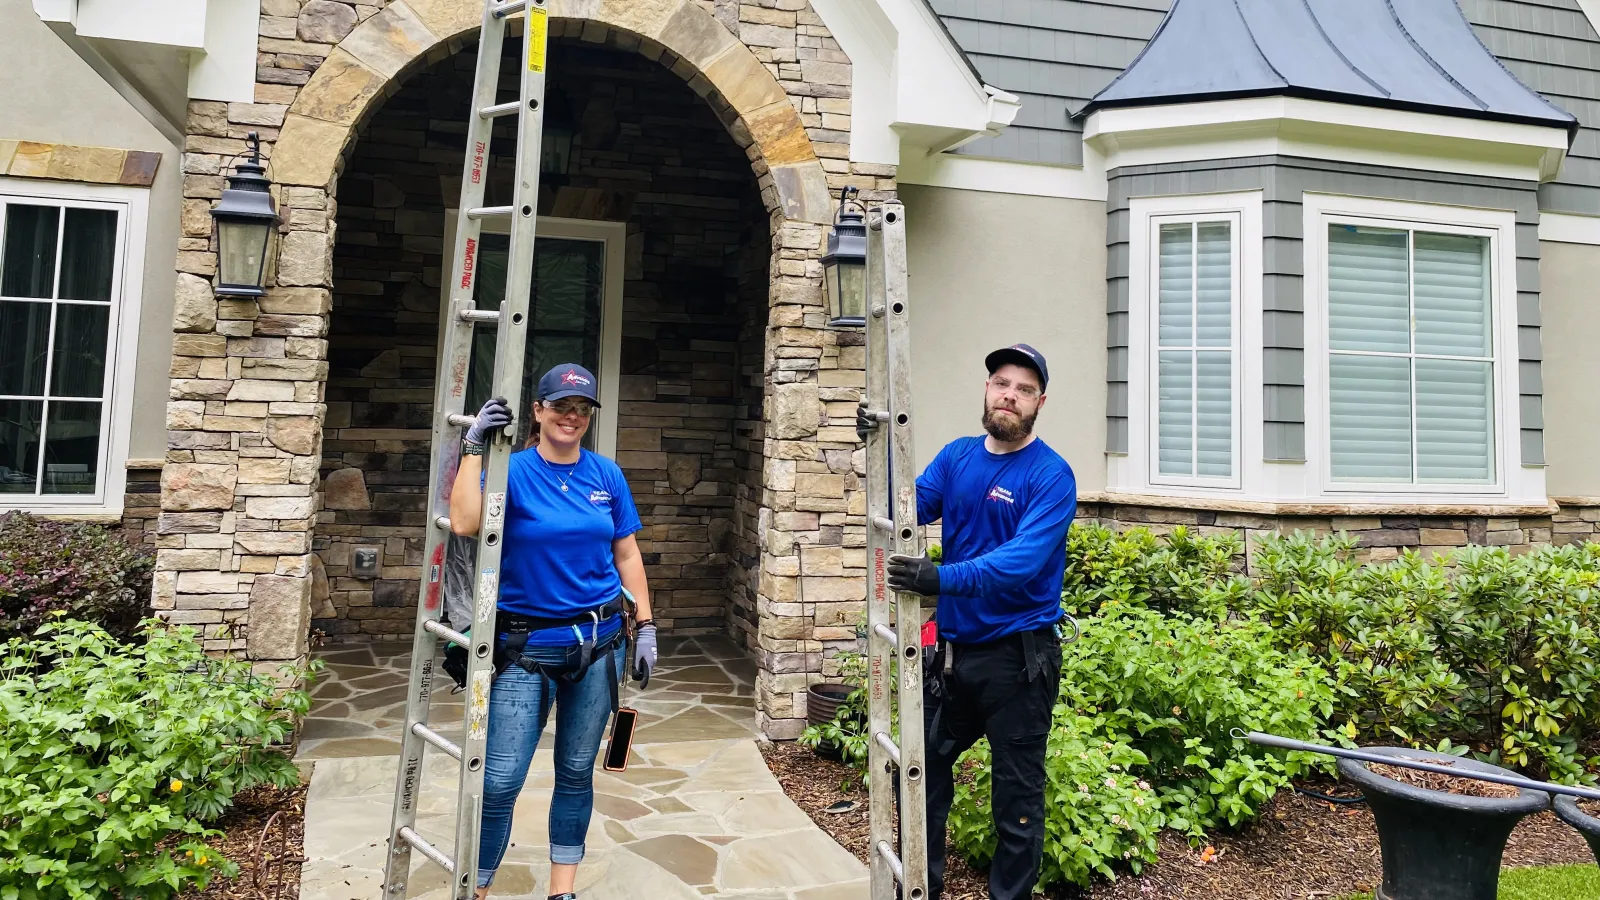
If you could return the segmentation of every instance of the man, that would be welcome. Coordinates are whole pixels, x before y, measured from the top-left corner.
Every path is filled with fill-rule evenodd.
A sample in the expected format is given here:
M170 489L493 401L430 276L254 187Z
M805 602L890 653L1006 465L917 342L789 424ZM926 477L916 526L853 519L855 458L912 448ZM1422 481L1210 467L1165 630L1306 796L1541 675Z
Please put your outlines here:
M1060 595L1065 565L1065 536L1076 510L1076 480L1067 462L1033 433L1036 417L1045 404L1048 369L1043 355L1022 343L988 354L982 423L987 436L961 438L945 446L917 480L919 525L943 519L943 564L937 565L925 558L891 557L887 570L890 588L939 598L936 614L938 646L925 657L924 716L927 758L928 852L931 897L943 896L946 822L953 798L953 768L958 757L984 735L992 747L992 814L999 840L989 880L992 900L1029 898L1039 875L1045 829L1045 752L1061 670ZM861 410L857 425L861 437L878 424Z

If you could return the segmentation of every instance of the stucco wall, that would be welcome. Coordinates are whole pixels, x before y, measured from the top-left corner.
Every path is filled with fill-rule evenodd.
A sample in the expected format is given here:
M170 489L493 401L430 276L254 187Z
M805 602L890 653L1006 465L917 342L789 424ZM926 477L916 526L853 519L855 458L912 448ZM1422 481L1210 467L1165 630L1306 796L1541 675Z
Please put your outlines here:
M900 186L907 209L918 462L925 466L945 443L959 436L979 433L987 352L1021 341L1045 354L1052 374L1045 404L1036 431L1074 467L1080 491L1099 491L1105 487L1105 430L1106 224L1104 203L908 185Z
M27 0L0 1L0 59L5 61L4 91L0 91L0 138L73 145L162 152L163 158L150 191L149 218L143 272L143 293L131 437L127 455L131 458L161 458L165 453L165 411L172 340L173 261L178 237L181 204L182 160L178 149L169 142L38 19Z
M1600 465L1596 465L1596 452L1600 445L1600 325L1600 315L1596 314L1596 278L1600 273L1600 247L1542 241L1540 271L1542 291L1541 303L1548 493L1554 497L1600 497Z

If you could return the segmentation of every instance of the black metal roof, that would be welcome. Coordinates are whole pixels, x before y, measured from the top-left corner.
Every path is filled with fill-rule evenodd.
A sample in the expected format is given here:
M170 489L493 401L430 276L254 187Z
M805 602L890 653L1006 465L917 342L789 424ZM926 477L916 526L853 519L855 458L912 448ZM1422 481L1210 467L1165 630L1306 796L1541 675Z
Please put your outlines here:
M1481 43L1454 0L1177 0L1141 55L1074 116L1082 117L1097 109L1258 96L1295 96L1365 105L1575 129L1578 120L1520 82Z

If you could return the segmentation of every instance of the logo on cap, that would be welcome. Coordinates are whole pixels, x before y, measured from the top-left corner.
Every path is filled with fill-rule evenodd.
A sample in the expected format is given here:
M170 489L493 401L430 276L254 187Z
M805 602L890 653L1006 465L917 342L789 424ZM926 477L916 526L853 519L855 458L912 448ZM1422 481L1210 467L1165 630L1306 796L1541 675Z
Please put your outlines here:
M1011 349L1021 352L1031 358L1037 358L1035 352L1024 345L1019 344L1017 345L1013 345Z
M590 383L589 379L585 378L577 372L569 370L568 372L564 373L561 380L563 384L586 385Z

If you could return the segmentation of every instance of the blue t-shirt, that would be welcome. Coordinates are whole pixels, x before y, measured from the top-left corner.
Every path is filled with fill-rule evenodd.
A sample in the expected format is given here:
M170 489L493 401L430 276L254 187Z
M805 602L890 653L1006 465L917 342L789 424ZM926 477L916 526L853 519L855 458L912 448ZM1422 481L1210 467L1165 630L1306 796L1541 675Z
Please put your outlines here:
M524 615L554 618L578 617L620 596L622 586L612 550L612 542L641 530L641 521L620 467L607 457L584 450L575 464L551 464L532 448L510 456L499 608ZM579 642L571 627L531 632L528 646L566 646ZM603 640L621 628L620 615L602 624L597 635ZM583 626L584 638L589 637L590 626Z
M964 437L945 446L917 480L918 515L921 525L942 519L941 591L936 614L940 636L963 644L989 641L1014 633L1046 627L1061 620L1060 598L1065 566L1065 537L1076 511L1076 480L1068 463L1040 438L1010 455L987 451L982 437Z

